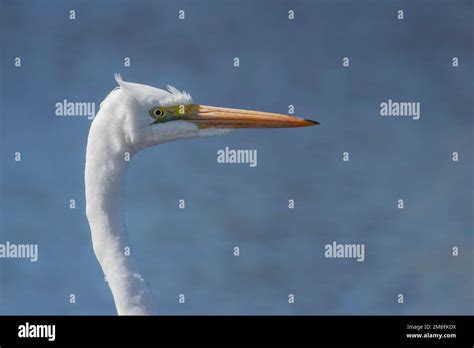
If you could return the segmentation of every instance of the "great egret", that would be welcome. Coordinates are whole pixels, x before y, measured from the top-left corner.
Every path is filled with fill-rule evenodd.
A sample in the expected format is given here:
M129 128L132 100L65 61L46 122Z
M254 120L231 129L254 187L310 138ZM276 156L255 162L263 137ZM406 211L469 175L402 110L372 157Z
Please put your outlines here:
M318 122L291 116L262 112L206 106L194 104L190 95L171 86L167 86L167 91L141 84L126 82L116 73L115 78L119 86L109 93L100 105L100 109L91 125L88 138L86 156L85 175L86 212L90 227L94 251L101 266L112 293L117 311L119 315L127 314L136 315L152 314L152 301L147 285L129 256L125 254L128 238L123 218L122 199L122 189L125 171L128 163L125 159L127 155L131 156L144 148L179 139L223 134L235 128L264 128L313 126Z

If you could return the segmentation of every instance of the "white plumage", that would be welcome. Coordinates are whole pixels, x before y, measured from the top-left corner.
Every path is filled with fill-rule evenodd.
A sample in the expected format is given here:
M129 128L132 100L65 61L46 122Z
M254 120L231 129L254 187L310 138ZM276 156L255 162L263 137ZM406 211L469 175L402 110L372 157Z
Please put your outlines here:
M123 217L123 183L128 162L125 158L133 155L141 149L173 140L228 133L233 128L278 127L299 127L317 124L314 122L284 115L194 105L189 114L183 115L177 114L169 121L153 123L149 113L152 108L191 104L193 98L188 94L168 85L168 91L140 84L124 81L117 73L115 77L119 87L110 92L102 103L99 111L90 128L87 145L85 170L86 212L90 227L94 251L101 266L113 295L118 314L153 314L152 299L147 285L130 256L125 256L125 248L129 246L128 239Z
M199 130L197 125L184 121L174 121L154 127L149 126L148 108L159 105L189 104L192 100L190 95L179 91L173 87L168 88L169 92L141 84L125 82L120 75L116 75L116 80L120 87L113 90L101 104L101 107L91 126L87 145L85 175L86 197L86 211L90 226L94 250L113 294L118 314L152 314L151 297L147 286L130 257L124 255L125 247L129 246L127 233L123 221L122 201L123 197L122 191L124 176L127 165L125 158L126 152L132 156L140 149L176 139L196 137L223 133L228 130L210 129Z

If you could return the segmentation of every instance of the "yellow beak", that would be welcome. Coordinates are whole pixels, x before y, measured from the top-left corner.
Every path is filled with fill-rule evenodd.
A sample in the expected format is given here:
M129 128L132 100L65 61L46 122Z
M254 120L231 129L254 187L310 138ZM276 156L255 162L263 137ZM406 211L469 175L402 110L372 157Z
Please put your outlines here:
M265 112L227 108L199 105L195 105L195 112L182 118L197 124L201 128L275 128L302 127L319 125L319 122L314 121L292 116Z

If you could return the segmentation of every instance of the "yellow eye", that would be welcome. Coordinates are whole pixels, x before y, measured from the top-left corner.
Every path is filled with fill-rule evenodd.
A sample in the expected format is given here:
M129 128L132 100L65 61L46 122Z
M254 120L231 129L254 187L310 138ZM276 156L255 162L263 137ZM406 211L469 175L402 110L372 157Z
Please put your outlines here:
M155 118L159 118L163 116L164 115L164 111L162 109L158 108L157 108L153 110L153 115Z

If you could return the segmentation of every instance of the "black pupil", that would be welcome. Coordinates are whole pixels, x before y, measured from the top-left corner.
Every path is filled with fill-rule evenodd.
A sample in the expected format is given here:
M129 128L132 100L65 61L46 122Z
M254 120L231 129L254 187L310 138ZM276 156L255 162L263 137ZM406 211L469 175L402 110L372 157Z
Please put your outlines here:
M162 110L158 109L156 110L155 111L155 115L158 116L162 116L163 113Z

